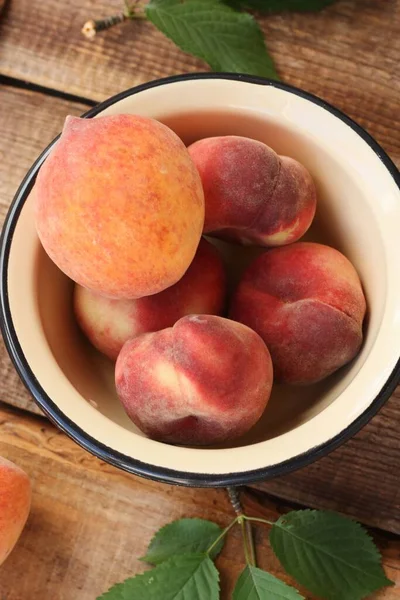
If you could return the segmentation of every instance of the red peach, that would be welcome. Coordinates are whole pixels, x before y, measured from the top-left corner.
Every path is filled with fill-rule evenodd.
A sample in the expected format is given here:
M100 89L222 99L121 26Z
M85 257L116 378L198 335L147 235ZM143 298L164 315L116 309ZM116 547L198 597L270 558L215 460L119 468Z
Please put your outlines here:
M1 457L0 458L0 565L4 562L14 547L19 538L28 517L31 501L31 487L29 479L25 472L13 463Z
M199 175L183 143L172 130L155 120L128 114L121 114L93 119L67 118L61 137L39 171L34 191L37 231L45 251L61 270L78 284L113 298L132 298L156 293L176 283L186 271L193 258L200 239L204 220L204 197Z
M116 385L118 394L128 415L137 426L150 437L163 442L192 445L207 445L237 438L249 430L260 418L269 399L272 383L272 367L268 349L258 335L246 326L217 316L203 315L192 315L181 318L173 327L154 333L145 334L127 342L123 347L116 364Z
M355 269L345 256L333 248L320 244L303 242L265 252L252 263L245 273L234 295L230 315L234 319L244 323L258 332L268 346L271 353L276 380L288 383L309 384L323 379L354 358L360 348L363 338L362 325L366 310L366 304L360 280Z
M306 168L294 159L284 156L279 156L267 145L256 140L237 136L226 136L202 139L189 146L189 152L201 176L205 197L205 221L204 232L224 239L265 246L282 246L298 240L308 229L314 217L316 206L316 190L312 179Z
M183 277L176 284L157 294L132 300L115 300L107 298L80 286L76 285L74 295L74 309L77 320L82 330L94 346L112 360L116 359L124 343L128 340L144 333L157 331L172 326L183 316L197 313L220 314L224 308L226 285L224 267L218 252L214 246L202 238L193 261Z

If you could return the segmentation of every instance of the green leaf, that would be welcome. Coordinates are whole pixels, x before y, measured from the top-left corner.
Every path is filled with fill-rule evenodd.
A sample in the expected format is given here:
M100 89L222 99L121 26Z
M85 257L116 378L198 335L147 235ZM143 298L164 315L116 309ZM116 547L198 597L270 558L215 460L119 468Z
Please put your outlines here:
M304 597L300 596L296 589L287 585L272 575L256 567L248 565L240 575L235 587L232 600L304 600Z
M155 565L163 562L173 556L190 553L197 553L206 552L211 545L222 532L222 529L216 524L208 520L184 518L171 523L161 528L155 535L151 541L146 555L140 559ZM222 538L221 541L215 546L210 554L211 558L215 558L221 550L225 541Z
M357 523L334 512L304 510L291 512L281 517L271 528L270 541L275 553L288 573L312 592L329 600L358 600L367 596L376 590L393 583L386 577L381 565L381 557L369 534Z
M97 600L219 600L219 574L210 558L204 554L197 553L173 557L153 569L114 586Z
M214 71L238 72L264 76L276 79L278 78L273 62L267 51L264 41L262 32L254 18L250 14L237 12L218 0L151 0L146 7L146 15L153 24L183 50L206 61Z
M305 12L319 11L329 5L333 4L336 0L227 0L227 4L237 9L251 9L266 13L276 13L288 11Z

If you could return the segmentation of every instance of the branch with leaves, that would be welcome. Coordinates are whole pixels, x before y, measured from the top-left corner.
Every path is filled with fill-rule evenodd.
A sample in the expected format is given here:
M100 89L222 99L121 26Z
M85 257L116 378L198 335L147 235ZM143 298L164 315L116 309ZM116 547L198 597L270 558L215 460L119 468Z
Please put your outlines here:
M127 20L145 19L150 21L183 51L203 60L215 71L237 72L263 76L274 79L278 79L274 63L267 49L262 31L255 17L247 11L252 10L268 14L289 11L303 12L321 10L336 0L224 0L152 0L144 5L138 2L131 4L127 2L120 14L103 19L88 21L83 27L82 31L86 37L93 39L97 32L107 29Z
M380 588L394 584L384 574L379 552L369 535L357 522L332 512L309 510L292 511L273 522L255 516L251 518L238 509L236 518L223 530L216 523L200 519L180 519L161 528L151 540L147 553L141 560L155 566L152 569L114 586L97 600L219 600L219 574L214 561L223 548L225 538L234 526L239 526L242 532L244 556L246 564L235 585L232 600L305 600L296 588L288 585L256 565L256 555L248 525L256 524L268 527L270 533L269 540L274 552L289 575L312 593L327 600L361 600ZM233 498L235 509L239 502Z

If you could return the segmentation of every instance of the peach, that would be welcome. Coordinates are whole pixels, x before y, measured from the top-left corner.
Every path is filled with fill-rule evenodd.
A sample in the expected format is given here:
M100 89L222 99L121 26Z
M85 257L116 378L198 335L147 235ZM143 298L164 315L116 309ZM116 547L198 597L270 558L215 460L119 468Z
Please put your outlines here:
M272 365L268 350L261 338L254 331L243 325L218 316L202 315L192 315L181 318L173 327L158 332L145 334L125 343L117 360L115 374L117 392L128 415L139 428L150 437L163 442L192 445L206 445L233 439L245 433L258 421L268 402L272 384Z
M172 326L183 316L194 313L221 314L225 304L225 275L223 263L216 248L202 238L193 261L183 277L174 285L155 295L129 300L117 300L107 298L76 284L74 295L74 307L77 320L82 330L94 346L112 360L116 359L124 343L128 340L144 333L157 331Z
M200 239L204 220L204 197L199 175L183 143L172 130L155 120L127 114L90 119L67 118L61 137L40 169L34 191L37 231L45 251L61 270L72 279L84 287L113 298L132 298L156 293L176 283L186 271L194 256Z
M346 257L335 249L321 244L300 242L293 245L268 251L259 256L247 269L233 297L230 316L256 330L268 346L271 354L276 380L293 384L309 384L323 379L351 360L359 351L363 338L362 325L366 310L366 304L360 280L355 269Z
M0 565L4 562L14 547L19 538L27 519L30 510L31 496L31 487L29 479L25 472L13 463L1 457L0 458Z
M282 246L298 240L308 229L314 217L316 206L316 190L312 179L306 168L294 159L284 156L278 156L272 148L256 140L237 136L225 136L202 139L189 146L189 152L201 176L205 197L205 221L204 232L228 240L264 246Z

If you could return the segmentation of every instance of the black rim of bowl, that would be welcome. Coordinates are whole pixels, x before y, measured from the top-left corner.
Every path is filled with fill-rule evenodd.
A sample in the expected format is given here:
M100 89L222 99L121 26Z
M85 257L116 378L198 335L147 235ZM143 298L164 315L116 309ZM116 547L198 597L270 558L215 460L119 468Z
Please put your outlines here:
M9 210L2 232L0 242L0 286L1 328L8 352L21 379L39 406L53 422L83 448L103 460L128 472L162 482L198 487L212 487L242 485L286 474L309 464L330 452L356 434L376 413L393 393L400 378L400 356L395 367L380 392L364 412L345 429L324 443L278 464L244 472L217 474L184 472L145 463L125 455L97 441L64 415L54 402L41 387L30 367L19 342L13 325L8 296L8 263L13 234L22 208L33 185L38 171L58 137L57 136L36 160L20 185ZM389 157L374 139L360 126L342 112L316 96L289 85L259 77L227 73L199 73L168 77L140 85L120 93L101 103L86 112L82 117L91 118L117 102L129 96L157 86L183 81L205 79L219 79L241 81L253 84L271 86L301 97L325 109L353 129L371 148L387 169L400 189L400 173Z

